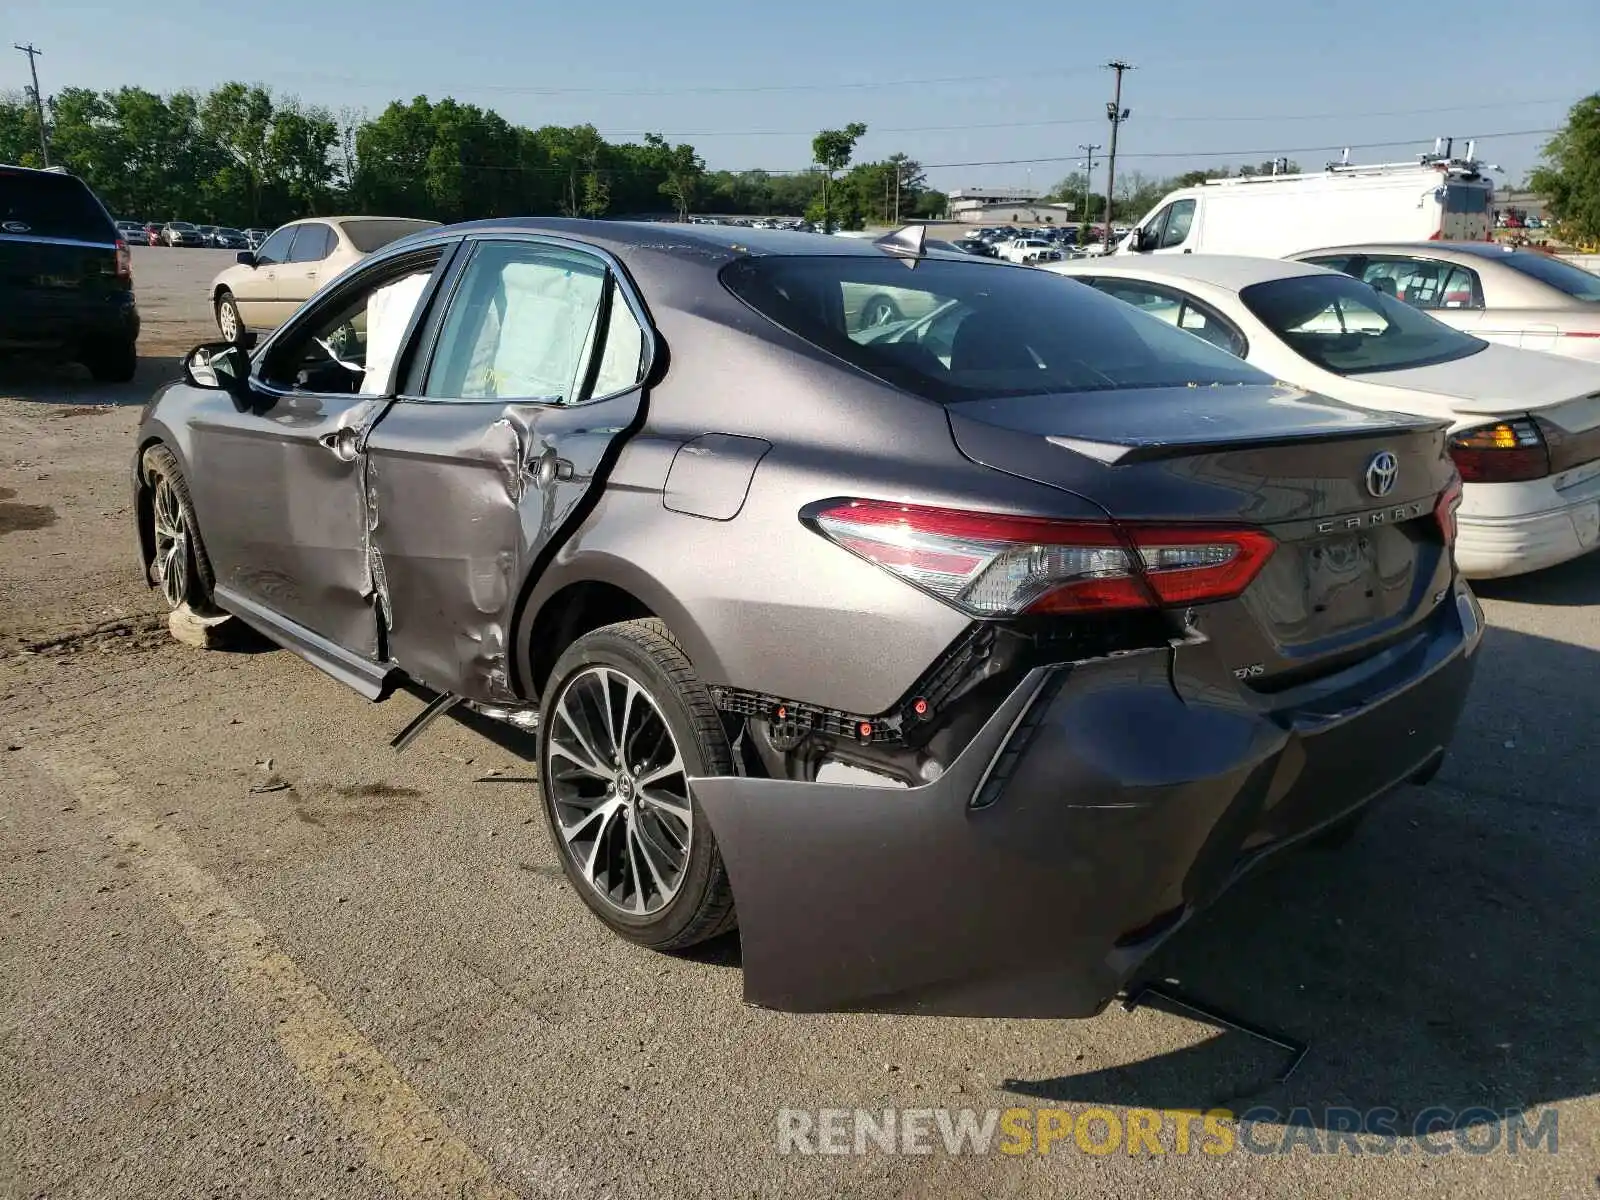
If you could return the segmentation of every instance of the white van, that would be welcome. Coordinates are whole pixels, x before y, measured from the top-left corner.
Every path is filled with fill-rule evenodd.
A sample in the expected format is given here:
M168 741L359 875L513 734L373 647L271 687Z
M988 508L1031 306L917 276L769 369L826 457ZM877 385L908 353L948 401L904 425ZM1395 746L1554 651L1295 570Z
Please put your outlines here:
M1318 173L1221 179L1181 189L1168 194L1119 245L1117 253L1205 253L1280 258L1322 246L1352 242L1489 241L1493 222L1493 185L1476 160L1426 155L1418 162L1358 166L1335 164Z

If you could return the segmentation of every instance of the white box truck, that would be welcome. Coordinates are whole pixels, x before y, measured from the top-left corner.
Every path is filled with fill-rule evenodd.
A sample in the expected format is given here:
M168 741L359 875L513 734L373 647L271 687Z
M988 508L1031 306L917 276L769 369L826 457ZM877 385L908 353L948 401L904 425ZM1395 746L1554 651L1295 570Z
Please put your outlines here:
M1484 174L1485 166L1471 157L1471 142L1465 159L1450 158L1448 151L1407 162L1361 166L1338 162L1317 173L1254 176L1210 181L1169 193L1119 244L1117 253L1216 253L1278 258L1323 246L1363 242L1466 241L1490 240L1493 223L1493 182Z

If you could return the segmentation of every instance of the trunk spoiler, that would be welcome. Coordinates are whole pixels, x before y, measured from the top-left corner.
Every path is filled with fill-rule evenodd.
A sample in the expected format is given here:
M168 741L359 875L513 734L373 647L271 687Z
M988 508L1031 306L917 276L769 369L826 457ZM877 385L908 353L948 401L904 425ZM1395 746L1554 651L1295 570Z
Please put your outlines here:
M1376 432L1368 427L1346 430L1307 430L1303 432L1281 432L1255 437L1228 436L1167 439L1090 439L1051 435L1044 439L1051 444L1111 466L1153 461L1196 454L1274 447L1309 440L1326 442L1371 438ZM1395 427L1395 432L1405 432L1448 428L1447 422L1420 420L1414 423Z

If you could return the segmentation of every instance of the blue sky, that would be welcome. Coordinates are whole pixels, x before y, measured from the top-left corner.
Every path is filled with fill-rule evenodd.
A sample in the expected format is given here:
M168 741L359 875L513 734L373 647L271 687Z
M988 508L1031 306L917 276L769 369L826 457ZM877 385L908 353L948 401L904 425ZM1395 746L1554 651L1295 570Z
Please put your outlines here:
M1074 168L1081 143L1107 143L1111 74L1098 65L1119 55L1139 68L1126 77L1124 103L1134 110L1121 135L1118 167L1160 177L1197 166L1260 160L1282 151L1313 169L1350 144L1403 143L1354 150L1355 161L1393 161L1426 150L1436 135L1480 136L1479 153L1516 179L1535 162L1545 134L1581 96L1600 88L1600 1L1547 0L1535 9L1486 0L1429 3L1359 0L1296 6L1264 0L1215 0L1085 8L927 0L915 6L812 1L748 6L709 0L627 0L541 5L504 0L295 0L231 6L196 0L131 5L68 0L10 0L5 40L37 43L42 87L139 85L163 91L241 78L332 107L379 110L392 98L454 95L527 125L591 122L616 141L653 129L695 144L713 168L806 166L811 132L857 120L870 126L859 156L905 153L934 166L935 185L1051 184ZM24 85L28 61L9 49L0 61L0 91Z

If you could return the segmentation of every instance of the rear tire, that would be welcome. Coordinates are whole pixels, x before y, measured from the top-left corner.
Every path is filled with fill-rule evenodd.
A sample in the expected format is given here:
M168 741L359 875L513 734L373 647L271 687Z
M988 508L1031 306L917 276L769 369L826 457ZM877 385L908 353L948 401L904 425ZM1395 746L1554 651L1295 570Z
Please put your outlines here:
M732 890L711 829L686 784L690 776L731 774L732 760L727 734L705 686L665 624L653 618L608 625L578 638L558 659L545 689L539 739L540 788L554 846L569 882L595 915L622 938L660 951L677 950L722 934L737 925Z
M138 360L136 344L132 342L120 343L98 343L87 348L83 357L83 363L97 382L108 383L123 383L131 381L135 376Z
M216 612L213 602L214 575L205 548L200 538L191 498L175 456L165 446L158 444L147 449L143 459L143 474L151 492L150 514L155 552L152 571L169 609L176 612L186 604L199 614L208 615Z
M218 328L223 340L235 345L242 345L245 337L245 327L238 309L236 301L231 291L224 289L217 298L215 305L215 315Z

